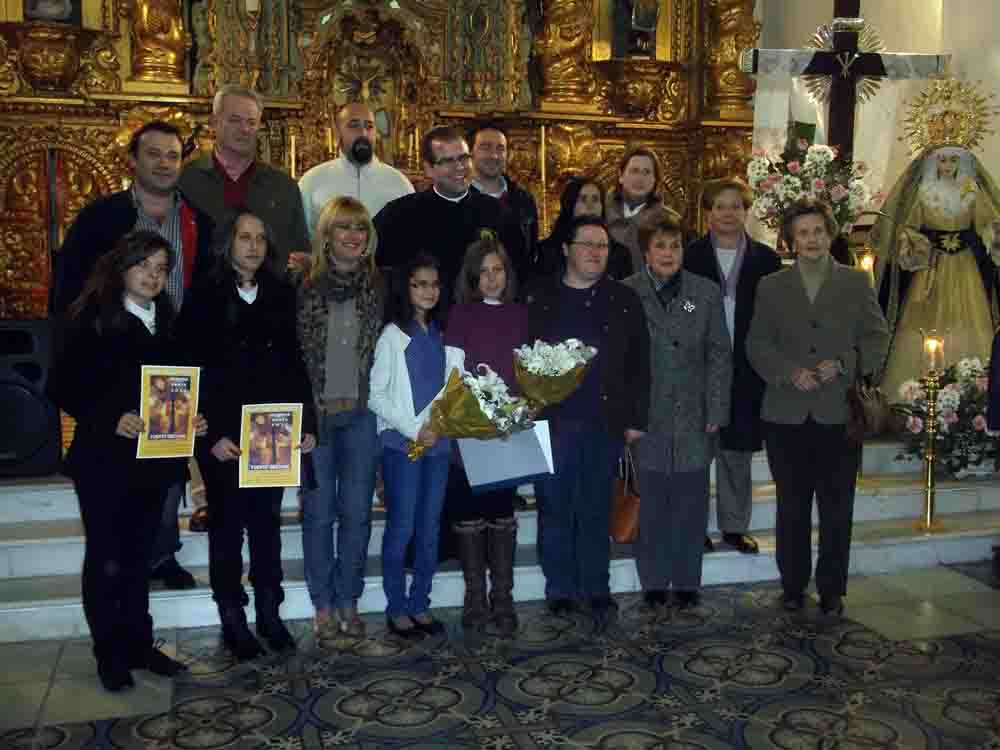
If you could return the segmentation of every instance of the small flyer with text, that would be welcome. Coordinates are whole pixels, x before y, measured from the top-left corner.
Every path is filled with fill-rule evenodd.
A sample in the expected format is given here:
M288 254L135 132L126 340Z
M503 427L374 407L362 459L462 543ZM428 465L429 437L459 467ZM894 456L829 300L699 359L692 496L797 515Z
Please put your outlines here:
M181 366L156 366L144 365L141 369L140 415L146 427L139 436L136 455L138 459L188 457L193 455L195 437L194 418L198 412L200 368Z
M298 487L301 480L301 441L303 404L245 404L242 409L239 468L239 488L266 487Z

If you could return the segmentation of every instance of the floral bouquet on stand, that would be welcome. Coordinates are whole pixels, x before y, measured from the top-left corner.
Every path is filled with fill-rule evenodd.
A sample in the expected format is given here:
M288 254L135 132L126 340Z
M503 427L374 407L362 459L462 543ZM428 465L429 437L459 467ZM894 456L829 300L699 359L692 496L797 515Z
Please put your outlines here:
M987 431L987 372L979 358L965 358L946 368L940 379L941 385L937 398L937 454L942 466L958 478L976 473L975 468L979 466L991 472L1000 468L997 436ZM900 385L899 396L901 401L892 406L906 419L903 437L904 447L898 458L913 456L923 460L926 436L927 403L925 390L918 380L909 380Z
M532 413L525 399L511 396L506 384L500 376L485 364L481 364L476 368L480 375L452 370L441 397L433 403L428 424L431 430L442 436L453 438L472 438L489 439L532 427ZM412 461L420 458L427 449L417 441L410 441L407 446L407 455Z
M535 412L564 400L576 390L583 381L590 364L598 350L576 339L569 339L559 344L550 344L537 339L532 346L524 345L514 350L514 362L515 376L519 386Z
M789 205L798 200L809 197L826 202L831 206L842 234L847 235L859 215L880 201L880 196L872 194L864 180L867 170L863 162L849 162L839 156L834 148L824 145L811 145L803 138L789 144L783 154L756 153L748 164L747 177L754 196L751 213L772 230L779 231L782 216Z

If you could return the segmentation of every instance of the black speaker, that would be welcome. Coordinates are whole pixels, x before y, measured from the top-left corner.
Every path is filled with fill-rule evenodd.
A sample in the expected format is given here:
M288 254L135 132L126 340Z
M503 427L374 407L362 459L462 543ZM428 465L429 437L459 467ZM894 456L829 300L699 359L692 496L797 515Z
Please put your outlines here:
M44 395L52 351L53 323L48 320L0 321L0 477L37 476L57 473L61 457L60 422L58 410Z

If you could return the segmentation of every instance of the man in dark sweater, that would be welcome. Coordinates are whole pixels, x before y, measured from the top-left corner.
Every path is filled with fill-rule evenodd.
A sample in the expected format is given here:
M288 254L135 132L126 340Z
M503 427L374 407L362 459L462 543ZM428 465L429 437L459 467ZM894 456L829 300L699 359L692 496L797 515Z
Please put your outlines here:
M176 312L180 310L185 293L195 277L209 266L213 224L209 218L192 207L177 189L181 165L182 143L180 132L174 125L159 120L142 125L133 135L127 152L133 183L129 189L100 198L82 209L68 231L54 264L54 280L50 305L53 316L62 316L81 292L99 257L112 250L121 237L134 230L148 230L158 233L170 243L177 258L166 284L166 290ZM177 521L178 507L184 496L184 483L170 488L161 525L150 558L152 568L151 579L160 579L170 589L186 589L196 586L193 576L179 565L174 555L181 547Z
M471 186L471 157L466 141L459 132L449 127L440 127L430 130L421 140L421 152L425 173L433 185L428 189L390 201L373 219L378 235L377 261L380 266L398 267L420 252L427 252L441 263L442 302L448 305L452 300L454 288L468 245L478 239L482 230L487 229L496 233L510 256L516 271L520 274L525 266L525 250L519 227L506 216L499 201L483 194Z

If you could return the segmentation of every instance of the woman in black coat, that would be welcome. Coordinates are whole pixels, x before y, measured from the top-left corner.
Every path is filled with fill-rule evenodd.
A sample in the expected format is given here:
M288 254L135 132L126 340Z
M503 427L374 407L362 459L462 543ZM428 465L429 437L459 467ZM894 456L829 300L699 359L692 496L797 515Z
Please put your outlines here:
M136 440L145 427L139 415L142 365L187 365L171 333L173 310L163 287L176 257L171 245L157 233L139 231L126 234L111 251L101 256L80 297L69 307L63 349L49 378L48 393L53 402L76 419L76 428L64 467L74 483L86 536L82 583L83 607L92 636L99 677L107 690L115 692L134 685L130 669L146 669L168 677L187 669L155 648L148 592L148 550L155 538L168 488L185 479L186 458L136 459ZM205 434L205 421L198 415L194 424L197 433Z
M223 640L239 660L252 659L264 652L248 627L244 608L250 601L241 583L243 531L247 531L258 632L276 652L295 648L295 642L278 615L283 598L281 557L280 510L284 488L238 488L239 445L243 405L263 403L303 403L302 451L307 454L315 446L315 413L311 389L298 342L295 321L296 302L293 289L272 270L274 243L270 230L260 218L246 209L239 209L220 226L216 244L217 266L193 288L181 316L180 331L202 368L202 401L210 426L204 450L199 454L210 512L209 533L210 583L221 615Z

